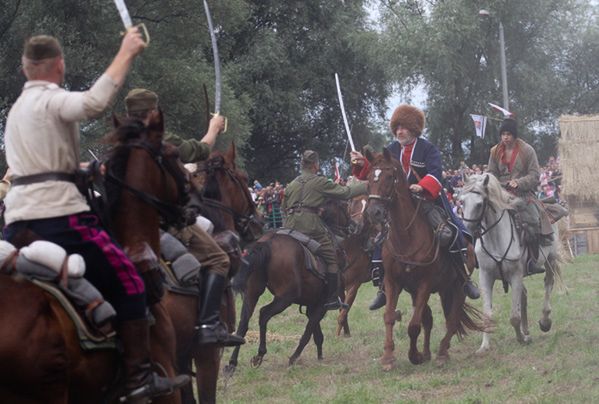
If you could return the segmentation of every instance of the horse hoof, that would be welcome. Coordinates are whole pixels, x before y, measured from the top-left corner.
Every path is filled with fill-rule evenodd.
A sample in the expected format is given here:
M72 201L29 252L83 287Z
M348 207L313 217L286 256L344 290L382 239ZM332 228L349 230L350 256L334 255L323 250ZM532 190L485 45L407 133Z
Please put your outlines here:
M429 352L423 354L423 361L426 362L430 361L431 359L431 353Z
M232 377L234 374L236 369L236 365L233 365L229 364L224 367L223 372L226 377Z
M288 362L288 366L293 366L296 362L297 358L291 357L290 357Z
M438 355L436 359L435 363L437 367L442 367L447 363L449 359L449 355Z
M523 335L522 343L523 345L527 345L531 343L532 341L532 337L531 339L530 335Z
M393 370L395 367L395 362L396 362L395 358L387 358L383 357L380 361L381 362L382 370L386 372Z
M258 355L257 355L253 357L250 362L251 362L251 366L254 368L258 368L262 364L263 358L262 356Z
M550 331L552 324L552 320L550 319L545 320L547 321L539 320L539 326L541 330L541 331L546 332Z
M424 358L422 354L423 353L417 352L413 354L409 354L409 359L412 364L418 365L423 363L424 362Z
M484 355L488 353L489 349L488 347L480 347L475 353L475 354L480 356Z

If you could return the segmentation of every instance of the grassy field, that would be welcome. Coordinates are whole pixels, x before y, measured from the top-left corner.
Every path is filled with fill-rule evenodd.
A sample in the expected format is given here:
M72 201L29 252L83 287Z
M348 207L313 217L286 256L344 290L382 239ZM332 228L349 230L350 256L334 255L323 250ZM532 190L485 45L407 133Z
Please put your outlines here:
M384 329L382 310L370 312L367 307L376 290L369 284L363 284L350 315L351 338L335 337L336 314L330 312L322 322L325 337L323 361L317 361L315 347L311 341L294 367L288 367L287 362L307 322L295 305L272 319L268 327L267 353L261 368L253 369L248 362L257 351L257 309L252 319L246 345L242 347L238 368L233 377L228 380L221 376L219 384L219 401L227 403L384 403L407 402L468 402L472 403L503 402L599 402L599 256L585 256L563 266L563 276L568 289L567 293L553 292L553 328L546 334L541 332L537 324L542 309L543 281L539 275L527 280L532 344L524 346L519 344L509 323L510 297L503 294L500 282L496 283L494 307L497 326L492 338L492 350L483 356L474 355L481 342L481 335L470 334L461 341L453 338L449 363L439 367L432 361L419 366L412 365L407 358L408 339L406 331L406 319L395 326L397 369L383 373L378 361L383 351ZM430 299L435 321L431 346L435 352L444 331L444 322L437 294ZM410 302L403 293L398 306L404 313L409 312ZM258 307L270 301L271 297L267 292L262 298ZM230 349L223 355L223 365L229 361ZM481 309L480 299L475 305Z

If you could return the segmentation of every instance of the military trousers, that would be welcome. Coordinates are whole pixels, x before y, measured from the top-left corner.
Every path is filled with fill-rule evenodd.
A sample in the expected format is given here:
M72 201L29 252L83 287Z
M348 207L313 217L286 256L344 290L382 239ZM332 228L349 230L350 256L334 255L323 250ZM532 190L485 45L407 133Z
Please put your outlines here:
M227 254L208 233L195 223L180 230L171 230L170 233L178 239L187 247L189 252L200 262L202 271L206 270L217 274L224 277L228 276L230 265L230 261Z
M317 252L324 260L327 265L327 272L334 274L338 273L339 269L336 252L335 246L328 233L318 233L309 235L309 236L314 239L321 244Z

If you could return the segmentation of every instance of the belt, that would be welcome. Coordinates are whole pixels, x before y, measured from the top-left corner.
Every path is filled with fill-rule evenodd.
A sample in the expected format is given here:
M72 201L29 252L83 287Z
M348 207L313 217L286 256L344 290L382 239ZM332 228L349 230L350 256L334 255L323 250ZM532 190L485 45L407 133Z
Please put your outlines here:
M295 207L289 208L286 210L287 214L292 214L296 213L307 212L315 214L319 214L319 209L313 207L304 206L300 207Z
M71 173L59 172L46 172L37 174L22 176L14 177L11 182L12 187L26 185L48 181L61 181L75 183L75 174Z

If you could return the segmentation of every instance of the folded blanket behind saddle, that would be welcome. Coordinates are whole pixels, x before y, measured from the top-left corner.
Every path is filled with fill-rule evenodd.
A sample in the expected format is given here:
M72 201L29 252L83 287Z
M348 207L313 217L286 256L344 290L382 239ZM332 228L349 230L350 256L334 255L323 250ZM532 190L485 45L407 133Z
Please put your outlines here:
M88 281L83 277L85 270L85 263L82 256L78 254L67 255L66 251L56 244L46 241L36 241L18 251L11 243L0 240L0 261L1 271L12 273L16 272L28 279L35 279L56 285L69 299L74 305L85 313L86 318L94 327L101 328L117 315L114 308L104 300L100 292Z
M198 284L199 282L201 264L187 249L184 244L168 232L162 232L160 238L160 245L161 253L165 260L169 263L173 274L181 286L188 286Z

